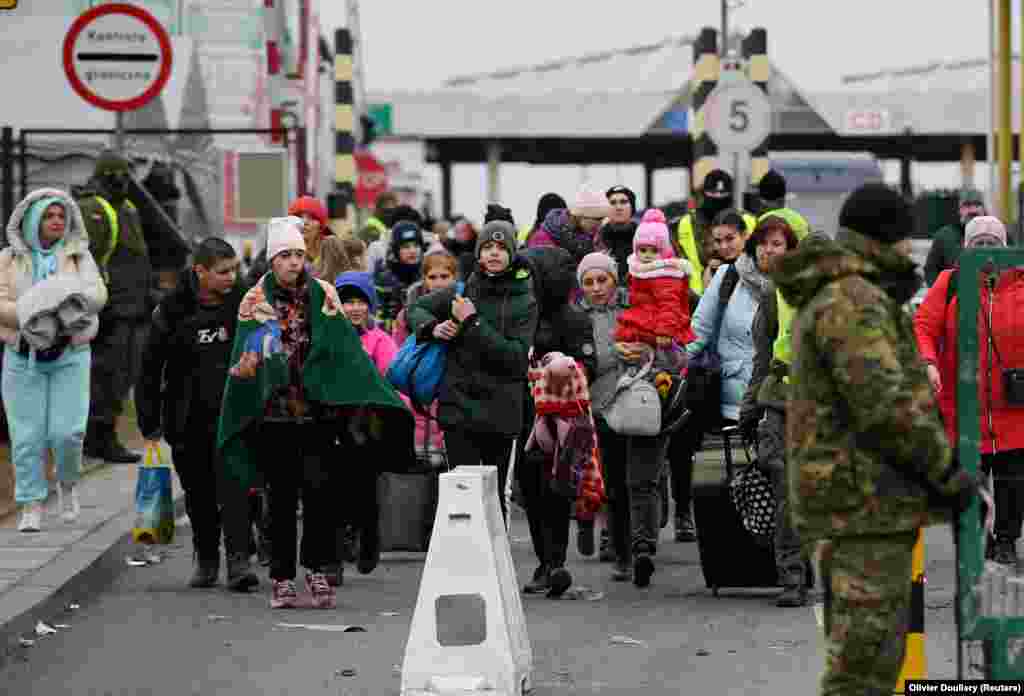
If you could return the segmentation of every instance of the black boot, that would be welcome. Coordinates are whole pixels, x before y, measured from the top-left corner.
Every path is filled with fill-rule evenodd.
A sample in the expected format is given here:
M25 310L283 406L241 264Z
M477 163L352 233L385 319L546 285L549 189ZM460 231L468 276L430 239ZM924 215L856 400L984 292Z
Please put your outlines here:
M547 565L541 564L534 572L532 580L524 586L523 592L527 594L541 594L546 593L549 589L549 569Z
M380 556L379 545L379 534L376 525L365 525L361 531L359 543L357 569L362 574L368 574L372 572L378 564Z
M196 556L193 574L189 582L189 587L196 588L210 588L215 586L218 582L220 567L219 559L215 560L204 560Z
M139 463L142 458L140 454L127 450L119 440L114 424L98 424L100 440L99 446L101 452L100 457L109 463L116 464L130 464Z
M227 560L228 574L228 580L227 585L230 590L238 592L247 592L258 586L259 582L258 578L251 570L251 565L249 556L244 553L236 553L229 556Z
M553 567L548 577L549 588L547 593L547 597L552 598L559 598L568 590L572 583L572 577L568 570L562 565L558 565Z

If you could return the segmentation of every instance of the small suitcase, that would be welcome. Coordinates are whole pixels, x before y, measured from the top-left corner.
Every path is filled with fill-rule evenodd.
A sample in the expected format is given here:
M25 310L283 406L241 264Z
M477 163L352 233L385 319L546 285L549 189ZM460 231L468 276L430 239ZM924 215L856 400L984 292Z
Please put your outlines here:
M717 598L720 588L767 588L780 587L773 544L762 545L747 531L737 510L730 497L728 482L732 477L734 469L731 438L738 433L738 427L730 426L722 429L723 448L726 472L725 478L721 482L706 484L694 484L692 496L699 554L706 585Z
M410 473L382 472L377 480L379 546L381 552L427 552L438 503L439 470Z

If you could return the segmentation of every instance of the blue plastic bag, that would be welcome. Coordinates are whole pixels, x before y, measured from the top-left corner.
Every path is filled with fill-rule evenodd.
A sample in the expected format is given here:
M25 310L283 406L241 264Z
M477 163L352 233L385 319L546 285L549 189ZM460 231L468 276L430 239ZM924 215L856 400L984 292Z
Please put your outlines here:
M135 495L136 519L132 534L135 543L152 544L169 544L173 542L175 525L171 468L163 464L160 452L157 448L148 448L144 465L139 467Z
M409 397L415 406L425 410L437 398L446 369L447 346L442 342L417 343L415 335L410 335L403 344L389 366L386 376L390 383L399 391Z

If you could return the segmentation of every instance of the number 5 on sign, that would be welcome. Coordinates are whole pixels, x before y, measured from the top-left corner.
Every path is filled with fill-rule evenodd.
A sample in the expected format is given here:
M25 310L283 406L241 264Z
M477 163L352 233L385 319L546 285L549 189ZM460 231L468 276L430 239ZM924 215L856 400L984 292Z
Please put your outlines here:
M720 83L709 95L703 111L707 133L721 150L751 150L759 146L771 132L771 104L761 89L748 80L738 82Z

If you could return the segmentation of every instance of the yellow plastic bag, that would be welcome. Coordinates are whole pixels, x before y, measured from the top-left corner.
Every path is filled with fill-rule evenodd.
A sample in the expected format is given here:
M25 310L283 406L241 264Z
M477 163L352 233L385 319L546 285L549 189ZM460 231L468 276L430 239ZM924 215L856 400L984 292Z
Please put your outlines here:
M132 534L135 543L152 544L169 544L173 542L175 524L171 467L164 464L162 455L158 447L147 445L143 467L139 467L135 493L136 519Z

